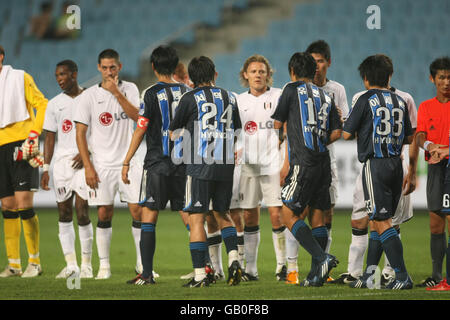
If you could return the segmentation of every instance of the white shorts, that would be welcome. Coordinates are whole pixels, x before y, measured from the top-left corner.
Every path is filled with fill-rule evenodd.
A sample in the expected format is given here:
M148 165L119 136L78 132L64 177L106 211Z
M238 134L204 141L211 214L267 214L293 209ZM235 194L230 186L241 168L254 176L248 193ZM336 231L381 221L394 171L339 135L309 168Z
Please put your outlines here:
M239 209L240 207L240 202L239 191L241 172L241 167L240 165L236 165L234 169L233 181L233 185L232 198L230 204L230 209Z
M279 173L273 175L253 176L245 176L241 175L239 188L240 204L241 208L246 209L256 208L262 199L264 199L264 204L268 207L282 206L281 193L280 178Z
M116 169L96 167L96 170L100 180L98 185L98 189L94 190L89 188L89 195L88 202L90 206L108 205L112 205L117 192L119 191L120 201L130 203L139 203L140 189L143 170L143 166L130 163L128 178L131 184L124 184L121 177L121 169Z
M332 179L331 184L329 190L330 191L330 195L331 205L333 206L336 204L338 196L338 175L337 160L336 155L335 146L336 145L332 144L328 146L328 147L330 158L331 173Z
M364 199L364 195L362 181L362 168L356 180L353 195L353 209L351 219L354 220L358 220L364 218L368 215L367 210ZM402 194L399 200L398 206L392 219L392 225L399 225L409 220L413 217L413 210L411 201L410 194L406 196ZM404 177L408 173L407 164L403 160L403 171Z
M76 192L82 199L86 200L88 197L88 188L86 184L85 177L84 168L80 169L72 169L73 161L73 156L55 159L53 166L52 174L55 196L58 203L64 202L71 197L73 192Z

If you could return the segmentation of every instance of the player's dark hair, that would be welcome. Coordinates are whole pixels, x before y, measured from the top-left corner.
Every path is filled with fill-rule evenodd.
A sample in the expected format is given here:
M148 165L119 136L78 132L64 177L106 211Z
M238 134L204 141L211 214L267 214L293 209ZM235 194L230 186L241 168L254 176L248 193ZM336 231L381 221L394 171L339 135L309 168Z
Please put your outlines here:
M289 73L293 72L297 78L302 78L313 79L315 75L316 71L316 63L313 57L309 53L305 52L295 52L290 59L288 66Z
M105 49L99 54L98 59L98 64L100 64L102 59L115 59L119 64L120 62L120 58L118 52L113 49Z
M4 48L0 45L0 55L3 55L5 58L5 52Z
M306 50L306 52L310 54L314 53L316 54L320 54L328 61L330 61L331 56L331 52L330 47L326 41L322 40L318 40L311 43Z
M390 76L393 74L393 66L392 62L388 56L381 54L377 54L368 57L360 64L358 68L360 75L363 80L366 79L370 85L381 87L387 87L388 85Z
M57 63L56 67L62 66L66 66L72 73L74 72L78 72L78 68L76 63L74 61L70 60L64 60Z
M152 63L155 70L158 74L165 75L172 75L175 71L178 64L179 58L177 52L173 47L165 45L161 45L154 49L150 57L150 62Z
M205 56L201 56L197 57L194 57L190 62L188 66L188 72L189 76L195 87L198 87L198 85L214 81L215 73L215 66L212 60Z
M41 8L41 12L47 12L52 10L53 6L51 2L50 1L46 1L46 2L41 3L40 10Z
M436 75L439 70L450 70L450 57L448 56L444 56L434 60L430 65L429 70L430 68L430 74L432 77L434 79Z

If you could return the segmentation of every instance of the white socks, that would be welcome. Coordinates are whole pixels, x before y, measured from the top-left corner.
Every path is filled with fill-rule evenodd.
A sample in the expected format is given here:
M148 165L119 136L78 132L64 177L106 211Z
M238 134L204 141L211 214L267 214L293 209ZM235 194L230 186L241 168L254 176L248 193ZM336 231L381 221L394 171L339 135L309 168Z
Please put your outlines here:
M273 242L276 258L277 264L276 273L280 272L281 268L286 265L286 231L291 232L286 228L285 227L283 231L272 231L272 236Z
M228 254L228 267L232 266L231 265L234 261L238 261L238 251L236 250L231 250Z
M286 245L287 267L287 272L297 271L298 273L298 253L300 245L297 240L291 232L287 229L286 236Z
M244 230L244 248L246 263L245 272L251 275L257 275L257 261L258 251L260 240L260 232L259 227L254 227L246 228L251 230Z
M58 234L62 249L67 265L77 265L77 262L75 246L75 239L76 237L73 224L73 221L69 222L59 222L59 234ZM88 225L82 226L78 226L81 249L81 256L82 264L91 264L92 249L93 237L93 230L92 225L90 222Z
M206 272L205 268L194 268L195 280L196 281L198 282L199 281L203 280L206 276Z
M244 239L244 232L237 232L238 242L238 254L239 258L238 260L240 265L242 269L244 269L245 259L245 241L244 244L239 244L239 238Z
M327 245L325 251L327 254L328 252L329 254L331 245L332 241L332 230L327 228L328 238Z
M369 239L367 234L361 235L352 235L352 241L350 245L349 251L348 262L348 271L353 277L357 277L363 274L363 270L364 260L364 255L368 246Z
M110 268L109 255L110 251L110 247L112 235L112 227L105 228L101 228L97 227L96 230L96 241L100 263L100 268Z
M141 229L142 228L139 228L132 226L132 233L135 245L136 251L136 266L138 267L142 266L141 254L140 247Z
M207 233L208 243L208 250L212 266L214 270L217 274L224 274L224 273L222 265L222 242L221 233L219 229L218 231L217 231L213 233Z
M82 265L91 265L92 250L93 238L94 236L92 223L90 222L89 224L82 226L78 226L80 242L81 247L81 251Z
M73 225L73 221L69 221L71 222L59 222L59 234L58 234L62 249L63 253L65 257L69 255L75 255L75 233Z

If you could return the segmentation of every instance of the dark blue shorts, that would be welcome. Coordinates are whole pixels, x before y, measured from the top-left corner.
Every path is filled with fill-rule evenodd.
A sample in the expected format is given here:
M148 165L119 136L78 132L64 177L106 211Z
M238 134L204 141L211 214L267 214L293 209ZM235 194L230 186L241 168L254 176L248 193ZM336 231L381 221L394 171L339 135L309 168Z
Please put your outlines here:
M206 213L212 210L217 212L224 213L229 210L232 196L233 181L225 181L203 180L191 176L187 176L186 180L185 197L185 206L183 210L190 213ZM209 206L211 202L212 207Z
M293 211L295 215L300 215L308 206L314 209L326 210L331 208L331 202L329 188L331 184L331 169L329 161L319 161L316 166L305 166L295 165L291 166L289 173L285 181L285 184L282 189L282 198L283 204Z
M183 209L184 201L184 189L186 178L185 176L177 176L171 175L167 176L144 169L143 172L143 176L141 182L141 191L139 204L152 210L164 210L166 207L169 200L170 202L170 207L172 211L179 211Z
M397 208L402 191L403 176L402 161L400 157L393 158L373 158L366 161L363 166L362 177L365 203L370 220L383 221L393 217Z

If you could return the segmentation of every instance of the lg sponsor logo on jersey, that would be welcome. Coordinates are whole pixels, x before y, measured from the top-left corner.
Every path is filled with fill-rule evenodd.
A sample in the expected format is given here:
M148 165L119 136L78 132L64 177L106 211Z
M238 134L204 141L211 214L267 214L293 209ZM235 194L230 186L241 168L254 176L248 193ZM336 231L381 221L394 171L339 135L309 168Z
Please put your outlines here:
M114 117L111 113L107 112L104 112L100 114L99 119L100 124L104 126L110 126L115 118L116 122L117 121L128 119L128 117L125 112L121 112L120 114L116 113L114 113Z
M254 121L247 121L244 126L244 129L247 134L252 135L256 133L258 129L273 129L273 121L261 122L257 123Z

